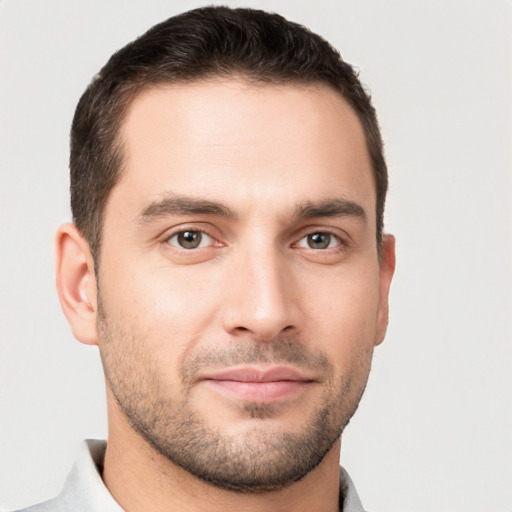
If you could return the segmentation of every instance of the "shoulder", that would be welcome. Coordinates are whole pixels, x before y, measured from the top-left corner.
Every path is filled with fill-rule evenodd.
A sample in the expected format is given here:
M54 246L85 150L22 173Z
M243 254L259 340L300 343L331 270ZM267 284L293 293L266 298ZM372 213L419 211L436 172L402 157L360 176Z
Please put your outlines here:
M353 482L345 469L340 466L340 510L344 512L365 512Z
M54 498L44 502L11 512L65 512L71 510L77 510L75 509L70 509L71 504L67 503L58 496Z
M121 508L115 501L102 481L101 473L106 446L105 440L87 440L81 444L77 458L67 478L61 493L57 496L47 501L11 512L92 512L100 510L104 512L122 512Z

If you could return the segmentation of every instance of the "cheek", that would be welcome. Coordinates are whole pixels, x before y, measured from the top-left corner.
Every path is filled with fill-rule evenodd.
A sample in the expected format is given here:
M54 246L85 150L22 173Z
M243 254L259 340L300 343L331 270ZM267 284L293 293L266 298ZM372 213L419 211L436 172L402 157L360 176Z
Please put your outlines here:
M118 261L115 268L105 269L101 282L101 295L106 315L117 323L121 322L144 343L149 344L165 357L167 352L174 356L195 344L200 335L216 314L219 288L214 272L202 272L192 266L176 268L160 265L145 266L142 262Z
M371 353L375 342L377 325L377 316L379 301L378 270L368 268L360 270L352 269L348 272L342 272L324 282L324 286L309 291L308 307L306 315L308 319L305 326L309 338L315 343L321 343L325 345L324 350L328 351L337 361L351 358L351 354L355 356L365 353Z

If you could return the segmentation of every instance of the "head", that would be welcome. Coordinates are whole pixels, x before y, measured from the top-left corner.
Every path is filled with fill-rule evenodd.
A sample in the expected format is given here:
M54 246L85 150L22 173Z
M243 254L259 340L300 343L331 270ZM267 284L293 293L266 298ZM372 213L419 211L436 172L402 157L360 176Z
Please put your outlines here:
M225 7L208 7L187 12L164 21L114 54L88 87L78 104L72 125L70 162L71 186L71 205L75 224L89 243L96 261L100 251L103 214L110 192L122 175L125 161L119 132L129 106L142 91L159 84L183 84L215 77L237 77L256 84L323 84L331 87L341 95L355 111L362 125L371 162L376 192L376 243L379 248L382 238L384 210L388 181L382 141L375 111L370 99L354 70L329 43L303 26L293 23L278 15L250 9L232 9Z
M374 347L383 340L387 324L387 298L394 265L393 239L381 232L387 177L374 109L351 67L321 38L279 16L244 9L208 8L183 14L158 25L114 55L82 96L73 123L71 150L72 204L76 226L63 226L58 235L58 286L63 308L79 341L99 345L107 382L110 435L114 440L131 431L165 462L217 487L238 492L267 492L293 484L325 462L356 409L367 381Z

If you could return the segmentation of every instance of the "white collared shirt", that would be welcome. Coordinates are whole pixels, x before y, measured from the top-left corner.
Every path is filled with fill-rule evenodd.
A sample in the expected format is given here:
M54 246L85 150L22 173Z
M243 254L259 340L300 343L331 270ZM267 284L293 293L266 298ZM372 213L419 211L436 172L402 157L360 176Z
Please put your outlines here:
M81 444L79 454L65 482L63 489L59 495L48 501L23 509L16 512L123 512L122 508L114 499L103 482L101 475L106 447L106 442L102 440L86 440ZM360 499L350 478L344 469L340 468L341 495L344 503L340 503L340 509L344 512L364 512Z

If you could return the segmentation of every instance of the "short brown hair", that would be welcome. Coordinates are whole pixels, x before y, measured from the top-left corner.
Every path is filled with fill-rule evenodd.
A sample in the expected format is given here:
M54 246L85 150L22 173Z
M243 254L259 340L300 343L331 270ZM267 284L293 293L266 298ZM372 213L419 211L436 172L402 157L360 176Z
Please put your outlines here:
M74 222L89 244L97 265L100 248L102 221L105 205L111 190L120 178L123 164L123 157L118 138L118 133L129 105L144 87L161 83L180 83L204 79L214 76L240 76L259 83L323 83L331 86L343 96L356 112L362 124L373 168L377 199L377 243L379 247L382 238L384 206L388 180L382 141L375 111L369 95L361 84L355 71L327 41L300 25L290 22L276 14L246 8L207 7L189 11L171 18L153 27L143 35L116 52L92 81L79 101L72 124L70 164L71 186L71 204Z

